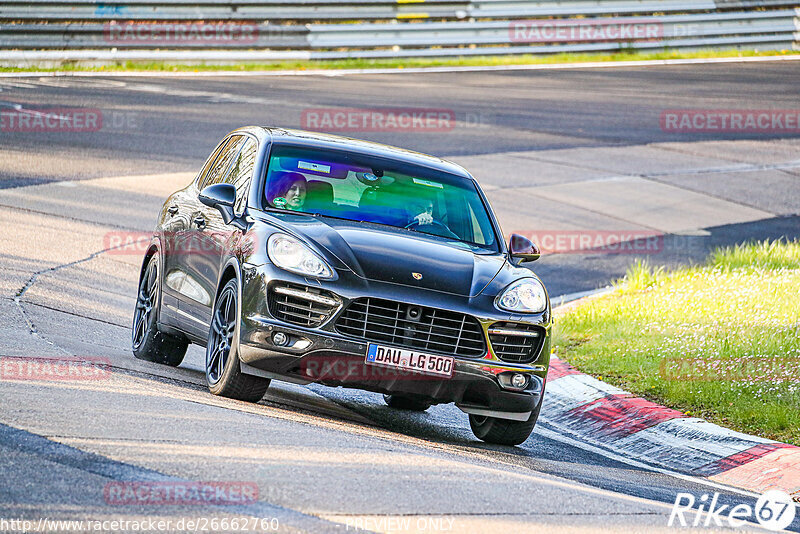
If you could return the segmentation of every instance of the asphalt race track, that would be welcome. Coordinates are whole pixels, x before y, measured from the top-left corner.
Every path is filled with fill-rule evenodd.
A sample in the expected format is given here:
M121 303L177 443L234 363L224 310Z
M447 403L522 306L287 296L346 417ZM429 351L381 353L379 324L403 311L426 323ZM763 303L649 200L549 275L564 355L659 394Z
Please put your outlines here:
M571 441L548 426L546 405L534 435L519 448L488 446L473 438L465 415L453 406L437 406L422 415L390 410L376 393L275 383L258 406L214 397L204 389L203 351L193 346L181 367L174 369L135 360L128 349L140 254L108 251L108 235L149 231L164 197L191 179L215 144L228 131L247 124L305 127L310 111L393 108L435 110L453 115L452 127L437 131L350 131L350 135L431 153L464 164L481 181L506 233L519 230L555 243L580 233L659 236L656 247L643 250L569 250L544 256L534 267L554 297L599 288L620 276L637 256L665 266L701 260L710 248L754 238L800 237L800 133L780 130L689 132L664 129L662 116L672 110L796 110L800 101L800 62L506 72L216 78L0 78L0 115L18 109L83 109L102 116L102 126L81 131L18 131L4 122L0 138L0 267L0 356L42 357L76 355L109 358L114 372L98 381L49 382L0 381L0 518L98 519L195 518L229 515L276 519L280 531L581 532L665 532L677 493L720 494L719 504L755 503L753 496L631 463ZM130 481L240 481L258 486L258 501L236 506L127 506L108 501L108 483ZM680 531L713 531L701 526ZM800 517L790 529L800 532Z

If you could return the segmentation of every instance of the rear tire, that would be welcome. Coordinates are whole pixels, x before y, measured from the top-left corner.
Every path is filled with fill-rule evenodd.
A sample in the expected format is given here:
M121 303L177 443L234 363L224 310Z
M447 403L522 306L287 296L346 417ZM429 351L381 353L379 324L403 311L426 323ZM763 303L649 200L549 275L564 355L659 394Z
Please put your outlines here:
M402 410L415 411L419 411L421 412L427 410L433 403L426 401L404 396L394 395L384 395L384 400L389 407Z
M243 374L240 368L238 353L239 318L238 303L238 281L234 278L226 283L215 302L206 350L206 376L208 387L212 394L249 402L258 402L265 394L270 384L270 379Z
M526 441L531 434L536 424L543 401L544 395L527 421L517 421L485 416L480 416L469 414L469 420L471 429L476 437L488 443L513 446L521 444Z
M156 252L149 260L140 281L133 321L132 332L132 353L138 359L177 367L183 361L188 345L188 340L166 334L158 330L157 322L161 293L159 265L159 257Z

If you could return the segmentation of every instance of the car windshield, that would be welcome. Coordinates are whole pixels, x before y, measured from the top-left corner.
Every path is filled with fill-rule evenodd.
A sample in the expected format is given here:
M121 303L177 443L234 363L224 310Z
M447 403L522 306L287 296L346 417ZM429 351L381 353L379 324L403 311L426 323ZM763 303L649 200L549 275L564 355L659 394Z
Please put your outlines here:
M283 146L273 147L269 162L263 199L267 206L279 209L339 218L354 221L382 224L439 237L456 244L479 250L497 250L495 233L486 208L473 182L461 177L389 159L375 158L353 153Z

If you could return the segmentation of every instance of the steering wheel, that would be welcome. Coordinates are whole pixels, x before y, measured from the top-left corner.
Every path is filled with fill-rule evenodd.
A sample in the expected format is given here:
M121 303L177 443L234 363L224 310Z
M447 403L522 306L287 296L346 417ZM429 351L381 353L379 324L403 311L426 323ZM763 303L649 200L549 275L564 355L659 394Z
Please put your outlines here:
M459 240L459 237L454 233L444 224L436 220L434 220L430 223L423 225L416 219L404 227L407 229L411 229L418 226L430 226L435 227L445 232L445 234L433 234L435 235L439 235L442 237L447 237Z

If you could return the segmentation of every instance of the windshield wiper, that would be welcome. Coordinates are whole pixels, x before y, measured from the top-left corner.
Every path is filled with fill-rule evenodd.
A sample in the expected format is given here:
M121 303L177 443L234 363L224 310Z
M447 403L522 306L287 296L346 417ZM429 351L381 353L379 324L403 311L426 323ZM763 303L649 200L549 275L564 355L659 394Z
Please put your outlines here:
M310 216L317 216L320 214L289 210L267 206L269 207L263 207L261 211L273 213L290 214L296 214Z

